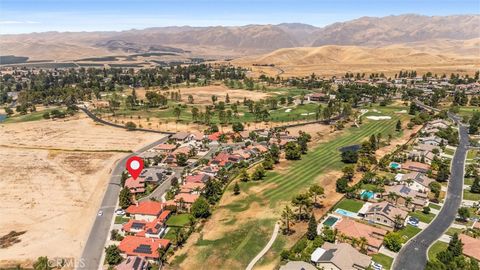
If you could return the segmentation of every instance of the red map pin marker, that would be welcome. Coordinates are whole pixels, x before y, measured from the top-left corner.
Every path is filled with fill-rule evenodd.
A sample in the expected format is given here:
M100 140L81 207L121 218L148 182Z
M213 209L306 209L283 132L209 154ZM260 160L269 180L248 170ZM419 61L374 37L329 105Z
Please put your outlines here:
M144 166L144 162L143 162L142 158L141 158L137 156L133 156L128 159L126 163L126 167L128 171L134 180L136 180L142 171Z

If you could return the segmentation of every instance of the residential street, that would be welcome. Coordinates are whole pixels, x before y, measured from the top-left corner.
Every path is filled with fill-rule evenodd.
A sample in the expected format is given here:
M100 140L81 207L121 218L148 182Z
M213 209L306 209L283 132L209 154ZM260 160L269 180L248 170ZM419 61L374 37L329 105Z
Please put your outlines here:
M151 148L168 140L168 136L167 136L159 140L144 147L120 160L112 172L111 178L100 207L99 210L103 211L103 216L96 216L96 219L91 230L83 251L80 264L78 269L84 269L91 270L98 269L101 264L100 261L106 240L109 235L110 224L111 225L118 199L119 194L121 189L120 184L122 172L125 170L125 164L127 159L133 155L137 155ZM92 217L84 217L88 219Z
M456 151L452 161L451 176L448 186L448 190L443 207L440 212L425 230L422 231L402 248L394 262L393 269L398 270L420 270L424 269L427 261L427 249L438 239L439 239L452 223L457 215L457 211L462 201L463 186L464 178L464 166L466 155L468 148L468 136L466 127L459 125L460 143ZM448 115L458 123L459 119L452 115Z

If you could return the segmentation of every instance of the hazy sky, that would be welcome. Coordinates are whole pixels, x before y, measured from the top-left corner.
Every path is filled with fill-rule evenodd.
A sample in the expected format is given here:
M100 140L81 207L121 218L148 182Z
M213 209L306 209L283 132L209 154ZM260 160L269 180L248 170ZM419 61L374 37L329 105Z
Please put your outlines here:
M226 0L222 1L202 0L98 0L0 0L0 33L22 33L52 31L96 31L138 29L157 26L184 25L201 26L222 25L275 24L285 22L300 22L320 26L340 21L344 21L364 16L384 16L411 13L430 15L480 14L480 0L323 0L312 1L298 0L293 1L281 0Z

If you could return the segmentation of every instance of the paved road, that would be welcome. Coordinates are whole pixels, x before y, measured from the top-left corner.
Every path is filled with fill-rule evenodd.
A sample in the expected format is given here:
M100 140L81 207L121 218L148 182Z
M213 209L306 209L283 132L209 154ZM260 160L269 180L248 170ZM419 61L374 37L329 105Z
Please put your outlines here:
M271 238L267 244L254 259L250 262L246 268L246 270L252 270L254 266L266 253L271 247L273 244L275 240L278 235L279 229L280 227L278 223L275 223L275 225L273 233L271 237Z
M100 264L100 260L109 231L112 220L114 215L114 211L116 207L118 198L121 188L120 186L122 173L125 169L126 160L133 155L137 155L155 146L168 140L168 136L159 140L144 147L120 160L112 172L110 180L99 210L103 211L103 216L97 216L94 223L87 241L84 248L81 259L82 261L78 269L94 270L99 268Z
M419 270L424 269L427 262L427 249L438 239L439 239L452 223L456 217L457 211L462 201L464 177L464 166L466 155L468 148L468 136L466 126L459 125L460 144L458 146L452 161L451 176L448 186L447 196L444 204L439 213L429 226L405 245L403 246L394 262L393 270ZM448 115L459 124L459 118L453 115Z

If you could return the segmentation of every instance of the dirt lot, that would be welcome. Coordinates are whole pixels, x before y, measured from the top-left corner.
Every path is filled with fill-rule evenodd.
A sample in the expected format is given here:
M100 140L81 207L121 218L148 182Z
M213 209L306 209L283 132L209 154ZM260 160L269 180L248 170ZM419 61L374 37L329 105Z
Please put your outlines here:
M0 251L0 267L20 263L28 265L29 261L41 256L58 257L78 257L81 253L108 181L110 172L114 162L127 153L110 151L129 151L160 138L160 135L135 132L135 133L95 124L83 115L66 121L39 121L0 125L0 195L2 202L0 216L5 217L0 219L0 236L7 235L11 230L27 232L19 237L20 242ZM102 149L106 152L94 152Z

